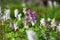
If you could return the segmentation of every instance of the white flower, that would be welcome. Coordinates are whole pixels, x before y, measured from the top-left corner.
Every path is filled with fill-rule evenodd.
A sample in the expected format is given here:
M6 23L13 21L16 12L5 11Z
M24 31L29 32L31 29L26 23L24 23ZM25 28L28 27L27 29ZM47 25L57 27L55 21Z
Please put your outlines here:
M51 26L56 26L55 19L54 17L51 22Z
M57 25L57 30L60 31L60 22L58 26Z
M10 9L5 9L4 14L6 16L6 20L10 19Z
M47 19L50 23L51 19L50 18Z
M26 35L27 33L28 40L38 40L36 35L34 31L30 30L26 30Z
M4 21L6 20L6 16L4 14L2 18Z
M50 1L48 1L49 6L53 7L52 6L52 2Z
M40 22L44 27L45 25L45 19L43 18L41 18Z
M23 13L26 14L26 8L23 8Z
M55 1L53 2L54 6L57 6L57 2Z
M15 31L19 28L18 27L17 23L14 23L14 27Z
M18 14L18 20L22 20L21 19L22 14L20 14L22 13Z
M18 12L19 12L18 9L15 9L14 12L15 17L17 18Z
M33 27L35 23L32 21L31 22L31 23Z
M25 7L27 5L24 3L23 2L22 7Z

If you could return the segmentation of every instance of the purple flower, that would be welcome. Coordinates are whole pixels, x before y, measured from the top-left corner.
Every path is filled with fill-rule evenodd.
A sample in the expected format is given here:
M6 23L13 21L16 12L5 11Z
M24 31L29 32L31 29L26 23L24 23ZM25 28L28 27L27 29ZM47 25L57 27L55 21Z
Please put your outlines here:
M35 13L37 12L33 11L32 12L29 8L29 11L28 9L26 13L28 14L29 19L32 24L34 23L35 24L37 20L36 14Z
M28 24L29 26L28 21L28 16L25 16L24 19L24 24L25 28L28 28Z
M32 20L34 23L37 19L35 13L35 11L33 11L31 15Z
M29 15L31 14L31 10L30 9L25 12Z
M14 28L14 23L12 22L10 22L10 26L13 30Z

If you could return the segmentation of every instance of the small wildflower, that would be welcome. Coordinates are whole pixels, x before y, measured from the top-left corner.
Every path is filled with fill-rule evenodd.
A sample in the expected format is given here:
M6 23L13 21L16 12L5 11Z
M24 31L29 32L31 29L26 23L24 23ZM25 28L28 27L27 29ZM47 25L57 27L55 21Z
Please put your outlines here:
M44 27L45 25L45 19L43 18L41 18L40 22Z
M6 15L3 15L2 18L5 22L6 19Z
M53 4L52 6L52 1L49 0L48 2L49 6L51 6L52 8Z
M10 9L5 9L4 14L6 18L6 20L10 19Z
M19 28L18 27L17 23L14 23L14 29L15 31Z
M14 28L14 23L12 22L10 22L10 26L13 30Z
M31 22L31 23L33 27L35 23L32 21Z
M28 16L29 14L29 19L32 25L32 26L36 23L37 19L36 14L35 16L35 11L31 11L30 9L28 10L27 11Z
M60 31L60 22L58 26L57 25L57 30Z
M54 17L51 22L51 26L56 26L55 19Z
M22 20L21 19L22 14L20 14L22 13L18 14L18 20Z
M28 40L38 40L36 35L34 31L30 30L26 30L26 35L27 33Z
M25 7L27 5L24 3L23 2L22 7Z
M28 16L25 16L24 19L24 27L27 28L28 28L28 24L29 26L28 21Z
M50 22L52 20L49 18L46 20Z
M16 31L18 28L18 27L17 23L10 22L10 27Z
M26 8L23 8L23 13L26 14Z
M15 17L17 18L19 10L18 12L18 9L15 9L14 12Z

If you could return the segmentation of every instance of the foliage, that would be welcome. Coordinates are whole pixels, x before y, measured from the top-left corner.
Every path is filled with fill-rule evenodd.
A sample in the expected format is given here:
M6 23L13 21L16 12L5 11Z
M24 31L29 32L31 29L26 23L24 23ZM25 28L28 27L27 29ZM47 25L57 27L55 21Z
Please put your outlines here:
M36 11L37 19L38 19L36 25L35 26L31 26L30 24L30 28L28 28L36 32L36 34L39 40L58 40L59 38L60 32L59 32L56 30L57 31L53 30L53 28L49 27L48 29L45 27L41 25L39 27L40 22L39 22L41 17L44 17L45 19L49 17L50 18L56 18L57 21L60 21L60 7L51 7L53 8L49 7L44 7L32 6L34 7L30 7L31 10L35 10ZM0 35L1 33L0 37L1 39L0 40L4 38L4 40L29 40L27 39L26 30L28 29L25 29L23 24L24 18L23 17L25 16L23 16L21 21L18 21L19 29L19 30L14 31L14 30L10 28L9 23L9 21L4 21L5 26L4 24L3 26L1 22L0 24L0 28L3 28L1 29L0 30ZM15 8L18 8L21 13L23 14L22 10L22 6L20 5L12 5L10 6L11 12L11 18L13 19L9 20L13 22L17 21L14 16L14 13L13 12ZM2 13L3 11L5 7L2 7ZM28 9L29 7L27 6L26 8ZM1 37L2 34L3 37Z

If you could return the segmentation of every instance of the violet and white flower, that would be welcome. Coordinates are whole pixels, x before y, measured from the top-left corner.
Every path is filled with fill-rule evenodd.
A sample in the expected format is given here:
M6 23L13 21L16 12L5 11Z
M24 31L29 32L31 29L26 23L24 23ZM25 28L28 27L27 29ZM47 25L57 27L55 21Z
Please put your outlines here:
M58 26L57 25L57 29L60 33L60 22Z
M38 39L35 32L32 30L26 30L26 35L27 33L28 40L38 40Z
M31 12L32 13L30 9L25 12L30 16L31 16Z
M14 28L14 23L12 22L10 22L10 26L13 30Z
M18 28L18 27L17 23L10 22L10 27L16 31Z
M22 13L18 14L18 21L22 20L21 19L22 14L20 14Z
M45 19L43 18L42 17L40 21L41 25L45 26Z
M30 18L32 26L34 26L37 20L36 20L33 16L31 20Z
M35 14L35 11L31 11L30 9L28 10L27 11L28 16L29 14L29 19L32 25L33 27L35 23L36 23L37 19L37 18Z
M15 9L14 12L15 17L17 18L19 12L18 9Z
M24 27L27 28L28 28L29 23L28 22L28 16L25 16L24 19Z
M33 22L36 22L37 18L35 14L35 11L33 11L31 15Z

